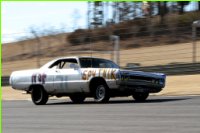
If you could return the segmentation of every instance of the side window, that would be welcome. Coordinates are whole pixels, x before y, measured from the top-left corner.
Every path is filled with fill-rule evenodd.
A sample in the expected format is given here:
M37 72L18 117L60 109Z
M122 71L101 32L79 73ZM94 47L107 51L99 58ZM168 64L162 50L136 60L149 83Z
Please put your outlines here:
M49 68L54 69L59 69L61 65L61 61L59 61L61 60L57 61L50 66Z
M76 59L62 59L64 60L59 60L52 64L49 68L54 69L70 69L71 64L78 64Z
M105 60L98 59L99 61L98 60L99 64L99 68L112 68L111 64L107 61Z
M63 69L72 69L71 66L72 64L76 64L78 63L70 62L65 62L65 63L62 68Z

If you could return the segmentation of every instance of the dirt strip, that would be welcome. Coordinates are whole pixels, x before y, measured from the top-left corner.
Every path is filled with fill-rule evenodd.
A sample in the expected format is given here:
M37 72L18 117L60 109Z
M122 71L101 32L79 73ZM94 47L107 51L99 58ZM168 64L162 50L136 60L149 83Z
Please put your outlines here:
M171 96L176 95L200 95L200 74L198 74L196 75L179 76L168 76L167 79L166 88L165 86L164 90L159 93L155 94L158 95L167 95Z
M159 93L153 94L154 95L163 95L167 96L188 95L200 95L200 74L196 75L192 75L182 76L168 76L167 79L166 88L165 86L164 90ZM30 95L25 94L20 91L15 90L10 87L2 87L2 99L5 100L29 100L31 99ZM54 99L57 97L51 97ZM64 98L66 98L65 96Z

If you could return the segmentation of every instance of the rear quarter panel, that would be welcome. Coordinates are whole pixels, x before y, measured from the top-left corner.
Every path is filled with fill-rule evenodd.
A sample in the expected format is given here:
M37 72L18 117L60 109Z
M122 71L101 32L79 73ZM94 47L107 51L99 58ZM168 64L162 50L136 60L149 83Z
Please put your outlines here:
M10 79L10 83L13 89L24 90L28 90L30 85L32 84L32 76L35 71L36 73L36 70L27 70L23 71L16 71L11 74Z

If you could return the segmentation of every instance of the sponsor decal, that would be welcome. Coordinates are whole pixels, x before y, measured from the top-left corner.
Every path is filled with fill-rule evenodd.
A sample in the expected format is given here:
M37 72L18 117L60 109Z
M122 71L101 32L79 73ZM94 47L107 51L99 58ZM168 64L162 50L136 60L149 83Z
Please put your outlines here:
M84 70L82 73L82 78L83 80L87 80L91 78L92 77L93 77L97 76L102 77L106 79L112 79L116 80L117 78L117 76L116 69L100 69L98 70Z
M45 73L41 74L33 74L31 78L32 83L36 83L38 82L44 84L45 84L46 78L47 77Z
M121 76L121 80L124 81L126 81L130 79L131 78L127 75L122 74Z

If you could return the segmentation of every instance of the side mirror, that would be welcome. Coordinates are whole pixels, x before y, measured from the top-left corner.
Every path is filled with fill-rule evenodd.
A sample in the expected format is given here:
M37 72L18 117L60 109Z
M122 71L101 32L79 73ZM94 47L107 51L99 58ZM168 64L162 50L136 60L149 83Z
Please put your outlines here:
M79 65L74 63L71 63L70 66L70 68L74 68L72 69L77 70L79 69Z

